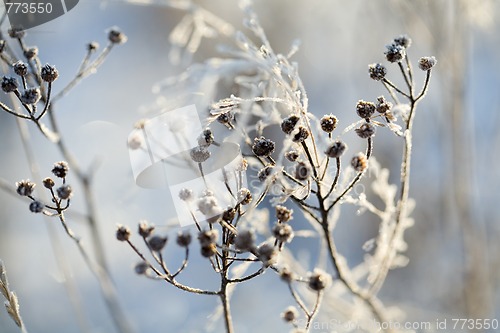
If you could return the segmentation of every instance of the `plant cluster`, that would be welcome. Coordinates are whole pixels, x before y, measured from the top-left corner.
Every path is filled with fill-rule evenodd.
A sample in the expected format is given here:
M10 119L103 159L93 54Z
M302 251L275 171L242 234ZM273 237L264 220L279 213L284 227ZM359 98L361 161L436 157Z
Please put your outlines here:
M318 118L309 109L307 93L292 57L296 49L285 55L275 52L251 7L244 2L245 24L254 36L249 37L241 32L234 33L236 48L225 48L224 58L210 59L197 70L188 71L181 77L187 84L201 90L204 77L213 64L222 72L221 79L234 78L232 90L240 93L224 97L208 106L205 121L207 127L199 137L205 139L208 132L210 138L191 150L190 157L204 178L203 165L211 159L210 146L228 140L236 140L241 146L242 160L236 177L241 179L244 172L251 180L249 188L240 187L233 191L228 181L225 186L234 203L227 207L221 206L208 183L199 194L186 187L177 195L188 205L195 225L200 254L208 260L215 274L220 275L220 285L216 289L204 290L181 283L181 274L187 267L192 236L185 231L177 235L177 245L185 248L185 256L180 268L173 270L168 266L162 254L166 249L167 237L153 234L154 227L141 221L137 231L152 259L148 259L133 240L131 229L120 225L117 231L118 240L126 242L141 260L136 267L136 272L152 279L159 279L188 292L220 297L227 332L234 332L230 307L231 292L235 286L260 276L266 271L273 271L288 287L294 305L283 312L281 317L297 331L309 331L313 320L323 306L325 298L351 302L353 316L360 318L366 330L370 330L370 322L388 323L392 317L377 296L389 270L406 264L407 260L401 253L405 250L404 231L414 223L409 216L413 204L408 195L411 154L411 132L417 104L426 95L432 69L436 63L435 57L421 57L417 65L426 75L422 88L417 93L412 64L408 54L412 39L405 35L398 36L386 46L385 57L402 75L406 88L399 87L388 78L389 68L377 62L368 66L369 77L381 83L392 101L383 95L372 101L359 100L353 108L361 120L339 131L339 118L331 113ZM346 203L355 204L377 216L380 220L378 237L367 248L368 252L364 264L351 269L337 249L333 231L339 219L341 206ZM377 128L393 131L396 139L404 141L399 197L394 186L387 183L387 172L373 158ZM318 238L323 251L329 256L330 266L311 267L297 259L290 244L296 236L311 235ZM368 170L373 170L372 189L386 205L382 208L377 207L363 193L357 196L351 194ZM366 151L349 153L344 137L351 131L366 142ZM296 230L291 217L301 213L311 226L309 230ZM270 204L275 212L268 221L258 214ZM344 287L333 292L328 287L334 282ZM194 215L200 211L204 217L201 221ZM361 269L365 272L361 276L353 272ZM141 145L135 145L130 149L138 149ZM218 91L209 96L221 95Z
M308 332L321 310L335 312L339 303L348 311L341 316L357 319L367 332L373 320L382 324L394 318L377 296L389 270L406 264L404 232L414 221L409 217L413 204L409 197L409 187L413 122L418 105L428 90L432 69L436 64L435 57L421 57L417 67L425 73L425 80L418 92L409 51L412 41L407 35L396 36L386 48L385 55L391 67L379 63L368 65L368 77L382 84L389 97L381 95L374 101L359 100L352 108L360 120L341 129L342 121L333 111L318 117L310 110L307 92L293 57L298 49L295 44L287 55L274 51L249 1L242 1L246 28L252 33L249 37L199 6L183 6L188 15L171 36L176 46L185 46L190 54L197 50L202 37L213 37L206 31L219 32L233 37L235 44L223 49L224 57L211 59L179 76L175 84L197 91L205 90L206 77L216 71L218 80L230 81L232 94L211 89L206 106L203 132L195 133L198 145L179 158L196 171L204 181L204 189L200 192L187 187L176 193L189 211L196 230L180 230L173 242L148 221L139 221L136 234L143 246L134 241L133 233L125 221L117 227L116 238L130 247L140 260L134 268L136 273L154 280L161 280L186 292L219 297L226 333L234 332L231 299L234 288L269 271L276 274L276 282L286 284L293 304L282 312L281 317L296 332ZM47 138L58 146L65 162L55 162L52 172L60 184L50 177L42 180L52 202L45 202L34 195L35 183L25 179L16 183L16 194L30 199L29 210L58 218L69 237L74 240L91 271L97 276L112 318L119 332L132 331L115 298L113 285L104 258L105 248L99 243L91 186L92 175L81 171L59 132L53 106L57 99L64 96L81 80L100 66L114 45L125 43L127 37L116 28L108 32L108 45L96 57L97 43L88 44L87 53L74 79L57 94L53 94L54 83L61 73L52 65L41 65L38 48L25 46L25 31L10 30L9 36L19 44L23 57L18 59L9 43L0 35L0 56L5 67L13 73L2 77L1 89L12 97L12 105L0 104L1 109L19 119L32 122ZM355 204L380 219L378 236L367 246L365 261L356 267L351 267L337 248L333 230L341 221L340 211L343 204ZM205 179L206 166L214 157L212 152L226 142L238 142L242 159L230 175L223 167L221 173L231 204L227 206L222 204L215 190ZM399 187L388 184L388 170L382 168L374 158L376 133L382 130L392 131L395 139L404 141ZM65 216L73 195L85 198L96 257L91 257L79 238L70 230ZM193 246L206 259L212 272L219 277L219 284L210 290L184 284L181 277L187 272ZM299 237L317 238L319 249L329 260L303 263L293 249L293 240ZM380 198L384 207L373 203L364 193L353 194L353 190L369 171L372 192ZM15 295L8 290L6 279L2 278L9 314L24 331ZM184 251L184 258L178 267L172 268L163 255L172 245ZM345 138L351 132L367 146L363 151L350 152ZM142 137L129 138L129 149L150 151ZM66 181L71 168L84 193L74 193ZM405 86L401 88L387 78L394 67L402 76ZM295 222L301 218L310 223L308 228L300 229ZM205 22L203 33L197 31L196 23ZM50 121L50 128L42 122L47 116ZM266 216L267 207L272 207L273 214ZM244 178L250 179L248 186L243 183ZM145 130L142 122L136 129Z

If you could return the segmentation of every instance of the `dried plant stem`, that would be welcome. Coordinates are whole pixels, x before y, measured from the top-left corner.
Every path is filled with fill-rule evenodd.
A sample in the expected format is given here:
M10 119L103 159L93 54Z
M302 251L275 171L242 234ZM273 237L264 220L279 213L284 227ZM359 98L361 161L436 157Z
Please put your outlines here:
M103 50L101 53L92 63L88 64L89 58L89 53L87 53L78 71L73 80L68 83L62 90L53 97L54 102L59 99L67 95L71 89L72 89L82 80L86 77L94 73L94 72L104 61L111 51L114 45L113 43L109 43Z
M2 261L0 259L0 294L7 300L4 304L8 314L18 327L22 333L27 333L27 331L21 316L20 311L19 301L17 296L15 292L10 290L8 281L7 274L5 267Z
M227 288L229 281L227 277L228 271L225 265L221 274L222 279L221 280L221 289L219 293L223 309L225 327L226 329L226 333L233 333L234 331L231 314L230 307L229 297Z
M364 169L363 171L359 172L356 176L346 188L330 205L326 211L327 212L331 210L341 199L353 189L357 182L359 182L365 171ZM368 161L370 159L373 149L373 142L372 138L368 138L367 140L367 144L366 157Z
M232 319L229 296L228 291L228 287L231 282L228 276L229 268L233 261L232 262L230 251L228 251L230 244L229 240L229 236L231 233L229 230L223 227L223 236L222 240L224 245L225 245L221 252L222 252L220 277L221 277L221 285L220 289L219 294L221 301L223 310L224 322L226 330L226 333L233 333L234 331L233 323ZM261 274L257 271L258 274L253 274L247 279L250 279Z
M351 293L365 303L367 307L372 313L378 322L387 322L385 316L383 307L376 298L365 293L361 289L357 284L349 279L348 273L339 262L339 255L333 240L330 223L328 218L329 212L333 206L343 198L354 186L361 178L364 172L359 172L353 180L336 200L327 208L325 202L332 190L329 190L328 195L324 196L322 194L321 180L317 178L318 174L315 167L314 162L306 144L303 141L302 146L311 165L317 186L317 190L316 195L318 200L319 210L321 214L320 219L311 213L311 214L321 225L323 231L323 235L327 244L329 257L340 281L344 284ZM367 138L367 149L366 154L368 160L371 156L373 148L373 143L371 138ZM337 174L341 164L337 158ZM307 213L304 206L300 207ZM388 332L392 332L392 329L388 329Z
M395 240L400 238L404 226L401 222L406 217L406 208L409 196L410 174L410 169L412 146L412 134L414 117L416 108L419 101L425 94L427 91L431 75L431 70L427 70L425 82L421 92L416 98L413 94L413 89L411 89L410 104L410 111L406 123L404 137L404 148L401 169L400 181L401 183L399 200L397 204L395 216L395 228L393 233L390 238L389 245L383 260L379 271L369 290L369 295L376 295L382 287L389 270L393 258L395 254L394 252Z
M311 312L307 314L308 319L307 320L305 328L308 330L314 318L318 312L321 302L323 294L323 292L319 291L318 291L316 295L316 298L314 306Z
M104 247L102 243L97 220L94 199L92 188L92 175L87 174L82 171L78 163L67 147L60 133L58 124L54 112L53 105L50 106L47 112L49 117L53 131L58 134L59 138L56 144L61 154L68 163L69 163L76 175L78 180L83 188L84 200L86 207L88 225L91 231L93 246L95 253L96 259L99 264L105 271L109 271L106 260Z
M92 262L88 253L81 241L69 227L67 223L63 212L64 208L60 206L61 202L55 199L55 203L57 207L59 221L60 221L66 233L75 243L86 264L91 271L97 278L101 292L104 298L106 304L111 315L112 320L119 332L126 333L133 333L133 331L127 320L125 315L122 311L118 301L113 283L108 273L99 265Z
M89 321L82 307L81 298L78 292L75 279L69 270L67 259L64 254L61 243L55 229L55 227L45 216L47 230L49 235L50 242L58 267L61 271L64 277L64 285L68 293L71 304L74 309L80 329L84 332L91 332ZM16 119L16 121L23 146L30 168L32 174L34 179L41 179L38 166L31 146L27 124L19 119ZM13 190L12 194L19 198L19 195Z
M394 84L390 81L388 79L384 78L382 81L386 87L388 86L390 87L405 97L410 98L410 95L409 95L401 90ZM391 91L388 88L389 92ZM392 93L391 94L392 96Z
M339 254L333 240L331 231L327 223L322 224L325 239L327 243L329 257L330 257L332 264L337 272L338 278L346 287L351 293L365 303L365 304L372 313L375 319L380 323L387 323L388 321L385 315L383 306L379 300L374 296L367 293L363 292L359 286L348 278L348 273L339 262ZM389 327L386 332L393 332L393 329Z
M212 291L199 289L190 287L182 284L172 278L172 275L168 274L162 274L155 266L150 263L144 255L131 241L127 240L126 242L132 249L153 271L157 275L152 278L163 280L179 289L183 290L187 292L198 294L209 295L219 295L219 291Z
M87 317L81 305L80 296L78 292L74 278L70 272L66 258L63 251L61 250L62 246L52 223L45 223L47 228L51 245L58 267L61 271L64 277L64 285L68 293L69 299L76 315L80 329L84 332L90 332L90 325ZM38 165L32 148L30 144L30 139L27 124L20 119L25 117L18 117L16 122L27 161L34 179L41 179ZM20 101L15 99L11 93L9 96L13 106L16 106ZM39 119L43 116L41 114L38 118L30 117L37 125L40 129ZM12 189L10 184L3 184L3 180L0 185L4 189ZM20 198L18 194L13 190L8 192L16 197ZM4 62L2 65L4 72L8 71ZM48 93L49 94L48 101L50 98L51 85L50 83ZM8 110L2 106L5 111L9 111ZM46 133L42 129L42 134Z

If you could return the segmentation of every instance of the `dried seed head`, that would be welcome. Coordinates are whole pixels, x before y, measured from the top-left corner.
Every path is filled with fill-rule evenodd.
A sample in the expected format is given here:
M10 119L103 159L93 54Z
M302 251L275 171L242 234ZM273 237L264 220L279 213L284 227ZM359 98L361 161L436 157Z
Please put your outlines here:
M43 180L43 184L45 188L50 189L54 187L55 185L55 183L53 179L49 177L48 177Z
M235 236L234 240L234 244L237 249L243 251L251 251L255 246L255 242L256 238L255 234L253 230L242 230Z
M297 143L300 143L306 140L309 136L309 132L305 127L301 126L299 126L298 131L293 137L292 140L293 141Z
M394 38L394 43L401 46L405 48L409 48L410 47L412 42L411 38L407 35L403 34L405 35L396 36L398 37Z
M150 268L148 264L146 262L142 261L135 265L134 270L137 273L135 274L142 275L147 273L147 272Z
M230 222L233 220L236 214L236 210L232 207L228 207L222 214L222 220L229 223Z
M281 316L285 322L290 323L295 321L298 317L298 312L296 308L292 306L288 306L290 307L287 307L281 315Z
M259 157L267 157L271 155L274 152L275 148L275 143L271 140L265 138L265 137L261 136L260 138L255 138L252 146L252 150L255 155Z
M303 162L298 162L295 169L295 178L299 180L308 180L311 175L311 169L308 164L307 164Z
M16 38L20 39L24 37L25 37L26 33L24 29L20 27L14 27L10 29L8 29L8 33L11 38Z
M325 152L326 155L331 158L339 158L344 153L347 148L346 144L344 142L340 141L335 141L329 146Z
M23 180L19 182L16 182L16 192L21 196L31 196L33 192L36 185L36 184L32 182L29 180Z
M219 235L217 230L215 229L211 229L213 230L203 230L199 232L198 237L199 242L202 247L205 246L212 244L215 244L217 240Z
M437 61L435 57L433 56L429 57L423 57L419 59L419 68L424 71L428 71L429 70L437 64Z
M293 239L294 235L293 228L289 225L291 224L283 223L276 223L272 230L273 234L273 235L278 241L283 243L288 242L289 242Z
M31 47L25 50L24 52L24 56L29 60L31 60L38 56L39 51L37 47L35 46L36 47Z
M367 167L367 159L364 153L359 153L353 157L351 161L351 165L356 171L360 172L364 171Z
M205 162L211 155L211 153L204 147L199 146L192 149L191 148L190 154L191 158L194 162L201 163Z
M275 263L276 262L278 253L276 249L273 245L268 243L265 243L260 246L259 247L257 251L259 260L261 260L264 266L269 266Z
M60 178L64 178L66 177L69 170L69 168L68 163L64 161L62 161L54 163L53 167L52 172L55 176Z
M99 44L96 42L94 41L87 44L87 49L89 52L93 52L97 50L99 48Z
M190 245L192 238L190 233L188 232L190 231L179 231L179 232L177 235L176 242L179 246L183 247L187 247Z
M116 28L113 28L109 30L108 35L108 40L113 44L122 44L126 42L127 40L127 36Z
M30 211L34 213L39 213L43 212L45 206L44 205L44 204L39 201L35 200L36 201L32 201L29 206Z
M249 204L252 200L252 195L248 188L243 188L238 191L237 199L240 204L245 205Z
M370 78L374 80L379 81L385 78L387 71L386 67L379 63L369 64L369 72Z
M213 133L210 128L206 128L200 135L198 138L198 145L201 147L207 147L211 145L214 141L214 137Z
M320 125L323 131L327 133L330 133L336 128L338 121L337 117L331 114L329 115L325 115L321 118L320 123Z
M287 267L285 266L280 272L280 276L282 280L286 282L290 282L293 281L294 277L294 275L292 271Z
M331 277L325 272L319 269L315 269L312 273L309 274L309 279L308 284L309 288L315 291L320 291L328 287L331 282Z
M222 124L229 128L232 128L232 120L234 119L234 115L233 112L229 111L227 112L225 112L217 116L217 121Z
M131 234L131 230L127 227L122 225L118 225L117 227L116 236L117 240L122 241L126 241L130 239Z
M293 217L293 210L286 207L284 206L278 205L275 207L276 213L276 218L281 222L286 222L290 221Z
M155 235L150 238L149 237L148 244L149 248L153 251L158 252L162 251L166 244L168 239L166 236L161 236Z
M139 223L138 228L138 232L141 237L146 238L150 236L153 232L155 228L155 226L151 224L147 223L149 222L145 220L141 220Z
M186 201L191 201L193 198L193 191L187 188L182 188L179 192L179 194L178 195L181 200Z
M367 122L363 124L358 128L354 130L360 138L365 139L372 137L375 135L376 130L375 126L370 123Z
M218 204L218 202L215 196L211 195L206 195L201 197L200 197L197 202L197 206L199 211L204 215L210 217L222 214L222 209Z
M359 116L360 117L366 119L370 118L375 112L376 108L374 103L365 101L363 100L359 100L356 105L356 111Z
M281 128L284 133L289 134L293 131L296 125L300 119L297 115L292 115L284 119L281 124Z
M392 103L387 101L384 96L380 96L377 98L376 109L378 113L384 114L392 109L393 104Z
M27 75L28 71L28 67L27 66L23 61L19 60L12 65L15 73L20 76L24 76Z
M394 63L396 62L400 62L405 58L406 54L405 49L403 46L393 43L393 44L386 45L386 52L385 50L386 59L390 62Z
M210 244L206 245L202 245L200 251L202 256L206 258L208 258L214 256L217 252L216 245L214 244Z
M138 133L134 133L133 135L129 137L127 144L130 149L132 150L136 150L142 147L143 143L143 137Z
M64 185L63 185L57 189L57 194L60 199L66 200L70 198L72 194L72 187L66 184Z
M298 159L300 155L298 151L294 150L291 150L285 153L285 158L287 158L290 162L294 162Z
M263 182L273 173L274 167L272 166L266 166L259 171L257 175L259 180L262 182Z
M35 87L31 88L28 88L22 93L20 98L21 98L22 103L29 105L31 105L35 104L39 101L41 97L41 93L39 88Z
M41 70L41 78L46 82L52 82L56 80L59 76L59 73L55 66L49 65L51 64L47 64L43 66Z
M16 79L12 77L8 77L4 76L2 79L1 86L2 90L7 93L13 92L13 91L17 90L18 86L18 83Z

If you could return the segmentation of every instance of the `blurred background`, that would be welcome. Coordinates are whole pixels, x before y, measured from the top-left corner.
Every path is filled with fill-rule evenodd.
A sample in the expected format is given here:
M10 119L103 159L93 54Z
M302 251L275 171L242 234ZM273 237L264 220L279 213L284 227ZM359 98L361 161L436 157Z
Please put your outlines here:
M405 33L414 39L408 55L414 63L422 56L434 55L438 60L428 94L418 107L414 128L414 142L410 196L416 200L415 225L406 234L409 262L407 267L391 271L380 295L385 305L402 308L409 321L434 321L449 318L500 318L500 258L499 254L500 216L497 206L500 177L498 170L500 146L500 49L499 2L492 0L421 0L341 1L255 0L255 8L276 52L287 53L295 39L302 41L295 58L309 95L310 111L318 116L333 112L345 126L358 119L353 109L358 99L373 100L385 92L382 86L368 77L368 63L384 62L384 48L395 36ZM116 26L128 35L128 43L114 49L103 66L55 105L63 136L84 169L99 163L94 185L102 240L124 310L138 332L205 332L218 299L190 295L158 281L150 281L132 272L138 258L123 244L116 241L114 232L117 222L134 228L140 219L146 219L162 227L172 216L169 194L164 190L146 190L136 186L131 171L126 142L133 125L163 95L153 90L156 83L183 72L189 64L189 58L174 66L169 59L169 34L185 15L185 11L170 8L161 1L110 1L84 0L74 9L58 19L28 31L27 44L39 46L41 62L56 65L60 73L55 89L70 81L84 56L87 43L94 40L105 46L107 29ZM64 233L58 222L29 212L28 203L3 191L0 195L0 257L7 268L11 287L18 294L25 323L30 332L115 332L95 280L85 265L75 245ZM266 275L243 286L233 295L233 313L237 332L288 332L278 315L292 302L284 284L279 284L273 274ZM12 116L0 112L0 150L3 162L0 166L0 177L11 183L28 178L40 183L28 162L18 131L27 129L30 136L30 147L37 161L40 177L49 176L53 163L62 159L55 147L38 133L32 124L20 127ZM377 220L366 214L356 218L354 208L348 208L335 231L340 251L353 266L363 260L362 245L376 234ZM378 130L374 154L380 163L391 171L390 182L398 184L402 142L388 131ZM241 13L235 0L200 1L199 4L239 29L243 29ZM183 280L187 284L209 287L217 281L207 273L208 263L194 254ZM90 248L90 236L80 214L85 212L76 187L73 210L68 215L70 225ZM191 62L198 62L217 54L216 46L228 38L203 40ZM9 333L19 331L4 311L0 311L0 332ZM166 253L167 260L174 263L183 260L180 251ZM73 296L82 309L74 310L67 288L74 288ZM396 67L388 66L390 78L398 82L399 74ZM417 87L423 83L424 73L416 72ZM361 142L349 144L351 151L362 149ZM222 332L221 322L217 321L212 331ZM71 276L69 284L65 284L63 270ZM176 230L163 229L174 238Z

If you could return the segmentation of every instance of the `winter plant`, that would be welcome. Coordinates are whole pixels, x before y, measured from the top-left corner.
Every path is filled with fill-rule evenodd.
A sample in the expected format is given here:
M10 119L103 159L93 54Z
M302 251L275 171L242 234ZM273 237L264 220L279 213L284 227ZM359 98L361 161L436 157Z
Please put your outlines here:
M86 45L86 51L82 62L71 80L65 86L58 86L59 71L54 65L42 63L42 52L35 46L26 45L26 31L16 27L10 27L7 36L0 30L0 57L3 73L1 81L1 89L10 99L9 103L0 102L0 109L16 118L20 129L21 139L25 148L30 146L23 122L32 123L48 141L57 147L62 157L66 160L54 163L52 170L53 177L44 178L41 185L46 192L37 197L35 193L36 184L28 179L16 182L14 190L2 181L2 189L29 200L29 211L58 219L65 232L75 243L88 267L97 278L102 294L117 328L122 332L130 332L130 328L118 302L105 259L104 248L100 240L92 190L92 169L88 172L81 169L77 161L61 134L55 110L56 102L67 95L81 80L94 73L103 63L113 48L128 41L126 35L116 28L110 29L107 33L107 45L100 51L98 42L91 42ZM83 189L83 196L87 208L86 221L91 233L94 253L83 245L80 237L74 233L66 219L65 212L70 208L73 191L71 185L67 183L67 176L70 168ZM22 331L26 330L20 316L18 300L15 294L9 291L4 267L2 266L2 293L7 300L6 305L9 314ZM36 170L36 161L33 153L28 149L29 164ZM2 26L7 16L3 12L0 22Z
M127 225L132 221L123 221L116 230L116 238L127 245L139 259L134 272L150 279L163 281L186 292L217 297L226 332L235 332L232 321L239 316L231 312L232 295L236 287L245 289L245 283L267 273L276 275L275 283L285 283L290 295L290 307L283 309L282 316L294 332L309 332L315 319L328 312L346 320L355 320L367 332L376 331L375 324L385 332L396 331L382 326L401 315L384 305L378 295L390 269L406 265L404 231L414 223L410 215L414 204L409 196L413 121L418 112L417 107L428 90L432 69L436 64L435 57L421 57L416 67L425 73L425 80L419 85L409 53L412 40L406 35L397 36L385 47L386 64L375 63L368 66L369 77L382 86L383 95L372 101L359 100L352 108L360 120L345 127L334 112L319 116L309 106L307 91L293 57L298 50L297 44L285 55L274 50L249 1L240 1L245 17L246 33L239 31L213 14L187 1L172 1L165 4L185 11L186 15L170 36L174 46L173 61L196 52L203 37L214 37L222 34L232 37L233 44L221 49L221 57L209 59L157 87L159 93L174 89L185 89L189 97L176 102L195 104L200 111L203 128L200 133L183 133L196 138L197 147L188 147L174 162L198 174L204 185L203 191L187 187L176 193L191 215L193 227L185 227L176 234L174 242L147 221L139 221L136 236ZM54 94L58 72L54 65L41 65L37 49L24 46L22 31L9 31L10 37L19 44L24 57L18 60L11 51L15 47L1 36L2 62L13 73L3 76L1 88L12 97L12 105L0 104L2 109L21 120L31 122L52 142L58 146L65 161L55 163L52 170L54 178L45 178L42 185L50 198L46 201L33 196L35 184L27 179L16 183L17 194L29 199L29 210L58 219L69 237L74 240L90 269L97 277L117 329L121 332L132 331L114 296L114 289L103 255L105 251L96 231L91 235L96 255L93 259L69 226L64 212L71 209L71 196L83 196L87 204L88 226L95 231L95 208L90 184L93 177L81 170L59 133L53 105L82 79L99 67L113 46L125 42L126 36L114 29L108 33L109 44L96 58L92 58L98 48L93 42L87 46L87 54L73 81ZM343 223L342 206L353 205L379 219L377 237L365 245L366 255L362 263L352 266L338 250L333 231L338 223ZM207 165L225 142L237 142L241 157L233 169L219 172L230 204L220 202L219 195L207 180ZM390 131L395 139L403 142L399 184L388 184L389 172L376 161L378 131ZM209 290L185 283L182 276L189 273L189 260L194 254L206 258L206 269L220 281ZM137 123L128 143L130 151L151 152L146 130L148 119ZM319 255L308 262L300 259L293 246L294 240L301 237L315 238ZM2 293L6 299L9 313L19 327L24 330L15 294L9 290L2 265ZM166 262L165 251L176 251L173 247L181 247L184 257L178 268ZM84 193L74 193L66 180L67 173L74 173L85 189ZM349 151L349 140L361 140L366 146L364 151ZM370 188L373 198L353 190L361 183ZM394 82L393 74L401 75L402 87ZM298 227L300 220L307 221L307 227Z
M128 227L121 225L116 232L118 240L126 242L141 260L135 268L136 272L152 279L161 279L175 287L191 293L216 296L220 299L226 332L234 332L231 308L231 295L235 287L270 271L277 276L276 283L286 283L290 292L292 305L281 315L297 332L309 331L311 324L322 308L340 302L351 309L346 316L347 320L357 319L367 331L372 331L374 323L388 323L396 315L387 309L377 296L390 269L406 265L404 231L414 223L410 216L413 204L409 197L409 181L412 144L412 129L418 102L426 95L432 70L437 60L433 57L421 57L417 65L426 75L421 88L417 87L408 53L412 40L406 35L397 36L386 48L385 55L388 63L402 75L405 86L400 88L388 78L388 66L379 63L368 65L368 77L382 84L388 96L381 95L374 101L359 100L353 108L361 120L342 129L338 128L341 122L333 113L318 117L309 109L307 93L292 57L298 49L295 45L288 54L281 54L274 51L249 2L241 2L250 36L238 31L233 33L234 45L222 49L223 57L209 59L185 72L173 84L164 81L161 91L181 87L194 92L203 92L204 99L196 102L206 111L202 113L205 129L197 135L198 145L178 159L204 179L204 166L223 141L238 141L243 157L233 175L236 180L236 187L224 170L220 173L233 202L228 206L220 204L207 180L202 192L183 187L177 194L189 209L196 228L194 236L187 230L179 231L175 244L186 250L184 260L178 269L169 266L162 255L167 249L167 235L154 234L155 226L142 220L137 231L147 252L141 250ZM380 219L378 237L365 246L368 252L363 263L351 268L337 248L333 234L343 203L356 205ZM388 183L388 170L381 167L374 157L376 131L393 131L395 140L403 140L403 147L399 188ZM212 289L202 289L182 283L182 273L187 269L193 239L197 240L200 255L206 258L215 274L220 277L220 284ZM305 263L299 260L291 247L294 237L317 237L321 248L320 253L325 253L330 262ZM201 38L195 26L182 25L172 36L185 36L182 45L189 48ZM369 172L371 177L369 185L383 205L376 205L363 193L353 195L353 189ZM148 139L142 122L129 143L131 149L149 150ZM365 151L348 153L346 138L351 131L367 144ZM296 230L293 217L307 220L311 228ZM240 185L245 175L251 180L247 188ZM238 93L228 94L225 84ZM270 206L273 212L267 217L265 213Z

